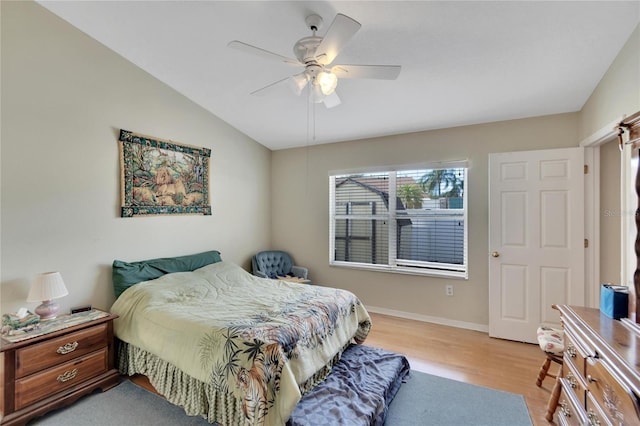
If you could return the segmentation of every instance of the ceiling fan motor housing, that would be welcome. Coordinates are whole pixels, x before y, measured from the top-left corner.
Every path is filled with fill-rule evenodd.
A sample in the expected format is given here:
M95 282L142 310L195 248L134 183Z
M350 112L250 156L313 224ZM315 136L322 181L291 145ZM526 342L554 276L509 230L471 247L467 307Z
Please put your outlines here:
M294 46L293 51L296 57L301 63L306 64L313 63L317 62L315 56L316 51L322 40L322 37L314 36L310 36L300 39Z

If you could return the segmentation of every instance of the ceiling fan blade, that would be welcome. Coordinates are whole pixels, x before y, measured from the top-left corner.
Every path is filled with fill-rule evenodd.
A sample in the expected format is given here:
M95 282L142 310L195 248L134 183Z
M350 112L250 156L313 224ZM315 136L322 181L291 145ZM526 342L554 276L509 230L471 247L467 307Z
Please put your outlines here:
M337 14L318 47L315 55L318 62L324 65L331 63L342 49L361 27L361 24L346 15L341 14Z
M341 101L339 97L335 91L331 93L332 94L326 96L323 100L323 102L326 108L332 108L341 104Z
M283 62L291 65L298 66L302 66L302 64L296 59L289 58L263 49L255 46L250 45L239 41L235 40L228 43L228 47L268 59Z
M249 94L252 95L264 95L269 92L270 92L270 90L279 85L288 81L290 77L286 77L286 78L279 80L261 88L254 91Z
M393 80L397 78L401 70L401 66L391 65L336 65L331 68L331 70L339 79L344 78L346 79L353 78L378 79Z

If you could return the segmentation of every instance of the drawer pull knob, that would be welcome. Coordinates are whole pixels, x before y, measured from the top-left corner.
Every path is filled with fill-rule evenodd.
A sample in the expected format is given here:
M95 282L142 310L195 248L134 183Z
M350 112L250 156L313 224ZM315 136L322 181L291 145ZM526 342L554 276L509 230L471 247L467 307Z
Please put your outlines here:
M571 417L571 413L569 408L569 404L565 401L563 400L560 404L561 410L560 408L560 413L565 417Z
M593 426L597 426L601 424L596 414L593 410L590 409L588 413L588 415L589 425Z
M587 375L587 378L588 382L593 383L597 382L598 380L590 375Z
M571 358L576 358L577 354L577 352L575 347L573 344L569 344L567 348L566 347L566 351Z
M78 368L73 368L75 369L67 371L63 374L58 376L57 379L58 382L63 383L75 378L78 373Z
M73 343L67 343L63 346L59 347L56 352L63 355L74 351L78 346L78 342L74 341Z
M572 373L568 373L567 376L567 378L569 382L571 388L575 389L577 386L577 381L576 379Z

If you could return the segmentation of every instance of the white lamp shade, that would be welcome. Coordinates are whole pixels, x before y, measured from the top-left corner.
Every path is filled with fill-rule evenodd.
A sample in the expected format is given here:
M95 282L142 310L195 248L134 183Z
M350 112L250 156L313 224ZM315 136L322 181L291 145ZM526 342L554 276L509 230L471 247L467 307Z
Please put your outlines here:
M28 302L46 301L63 297L69 294L65 286L64 282L60 273L58 272L48 272L37 275L30 289L27 299Z
M303 72L299 74L291 76L288 80L288 84L294 93L299 96L306 85L307 85L308 81L306 73Z

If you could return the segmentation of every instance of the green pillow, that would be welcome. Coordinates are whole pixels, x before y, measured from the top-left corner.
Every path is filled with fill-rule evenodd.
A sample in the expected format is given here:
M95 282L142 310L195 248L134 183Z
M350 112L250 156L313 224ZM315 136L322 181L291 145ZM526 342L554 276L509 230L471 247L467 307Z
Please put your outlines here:
M191 271L198 269L209 264L217 263L221 261L220 252L214 250L196 254L178 257L153 259L136 262L126 262L118 260L114 260L113 264L112 275L113 285L116 298L118 298L127 288L140 282L155 279L167 273Z

